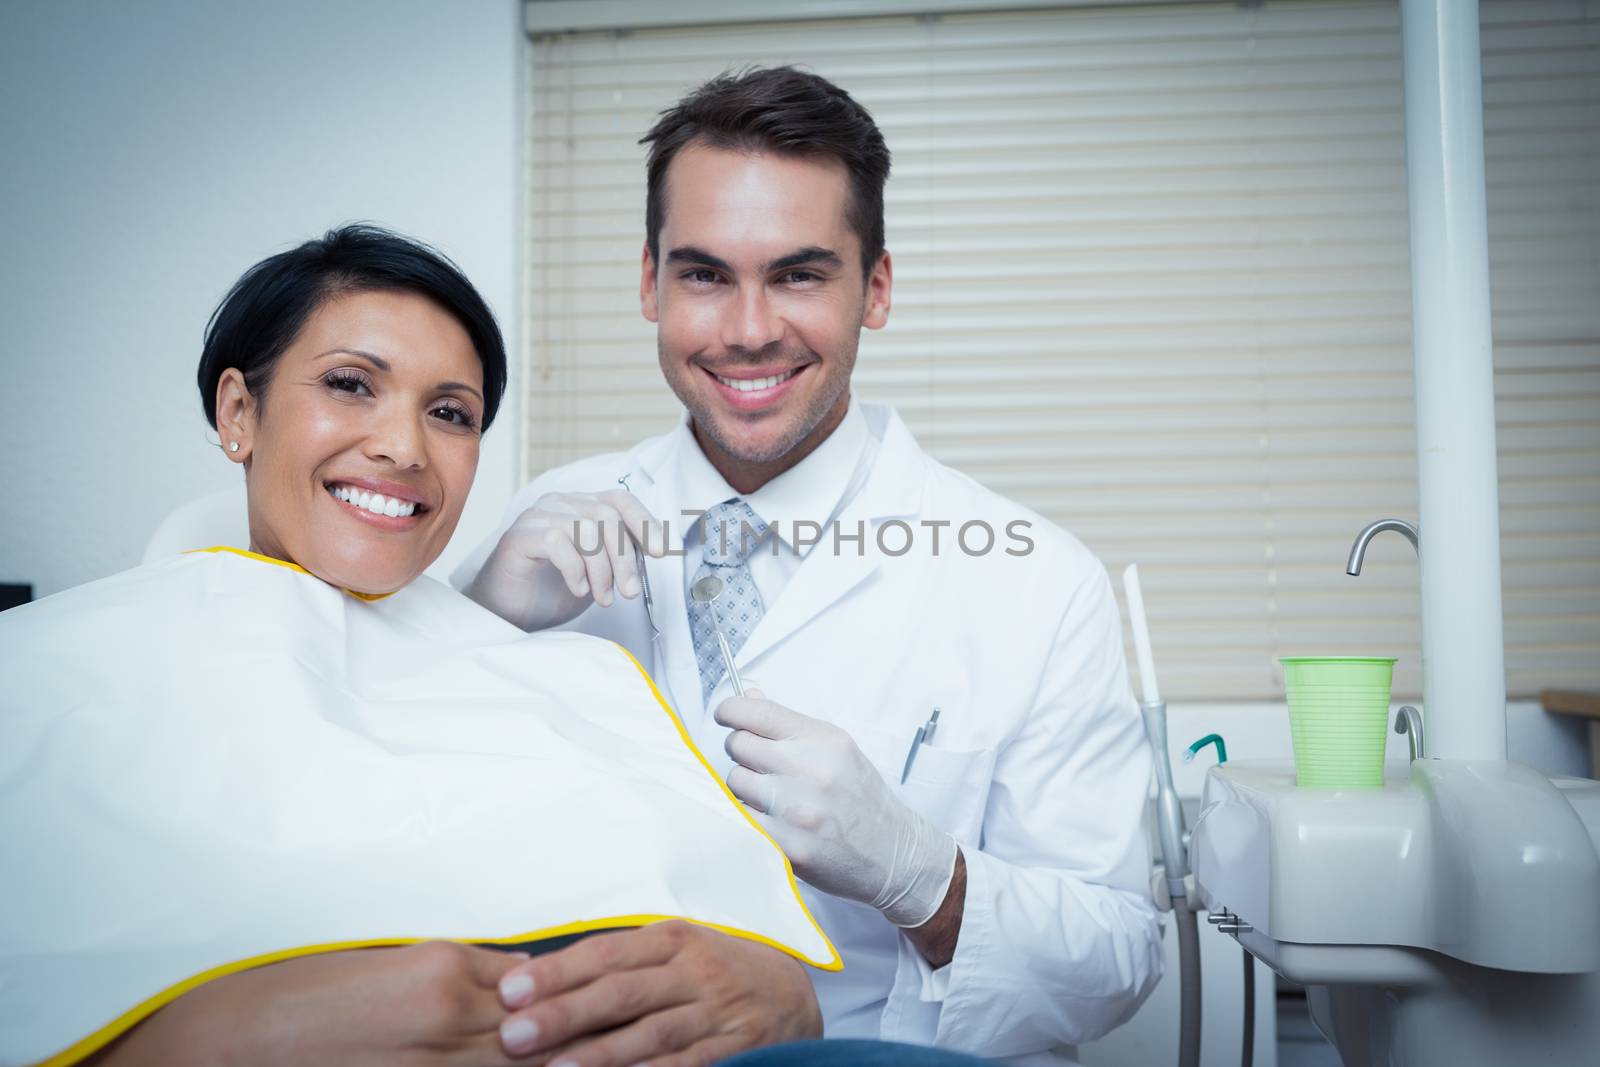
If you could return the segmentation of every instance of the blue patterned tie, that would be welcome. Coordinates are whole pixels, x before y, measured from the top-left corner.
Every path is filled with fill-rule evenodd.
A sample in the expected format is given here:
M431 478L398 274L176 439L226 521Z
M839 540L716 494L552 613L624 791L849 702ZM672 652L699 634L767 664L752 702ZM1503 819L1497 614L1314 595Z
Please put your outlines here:
M703 518L704 530L703 562L693 577L696 582L708 575L718 577L724 585L713 606L690 600L688 606L690 627L705 700L709 698L726 672L715 634L718 620L731 650L737 655L765 611L748 564L748 557L760 546L769 526L742 500L735 498L708 509Z

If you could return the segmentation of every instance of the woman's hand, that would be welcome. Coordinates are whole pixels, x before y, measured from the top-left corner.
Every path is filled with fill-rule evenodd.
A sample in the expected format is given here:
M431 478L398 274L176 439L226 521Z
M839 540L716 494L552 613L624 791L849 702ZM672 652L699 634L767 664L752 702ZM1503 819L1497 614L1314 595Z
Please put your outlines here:
M507 1012L499 1002L498 983L510 969L526 961L526 956L446 942L430 942L407 947L340 951L299 958L234 974L200 986L146 1020L91 1063L98 1067L237 1064L243 1067L494 1067L515 1062L502 1048L498 1029Z
M541 1053L535 1062L575 1067L629 1067L647 1060L652 1067L703 1067L745 1049L822 1035L821 1017L809 979L799 963L770 947L683 922L675 921L588 937L571 947L518 964L500 980L500 993L506 1009L517 1009L500 1026L505 1049L514 1054Z
M658 559L666 554L666 530L630 492L620 489L599 493L551 493L543 495L510 526L465 592L470 598L526 631L537 631L569 621L593 603L609 607L616 593L631 599L641 592L640 566L635 542Z

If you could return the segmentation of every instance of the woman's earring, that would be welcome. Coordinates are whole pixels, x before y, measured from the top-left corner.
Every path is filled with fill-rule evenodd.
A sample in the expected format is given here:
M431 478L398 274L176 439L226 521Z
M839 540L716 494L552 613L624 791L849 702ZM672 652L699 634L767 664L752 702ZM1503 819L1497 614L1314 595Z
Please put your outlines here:
M235 441L229 443L229 449L230 453L237 453L240 447L239 442Z

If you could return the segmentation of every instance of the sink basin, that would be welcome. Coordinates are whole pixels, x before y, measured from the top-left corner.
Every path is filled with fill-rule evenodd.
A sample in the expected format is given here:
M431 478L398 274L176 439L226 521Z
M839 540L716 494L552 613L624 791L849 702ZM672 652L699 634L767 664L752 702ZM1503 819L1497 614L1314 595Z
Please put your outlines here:
M1237 914L1243 922L1276 941L1303 944L1399 946L1428 949L1473 965L1530 973L1572 974L1600 971L1600 783L1576 779L1552 781L1524 765L1498 761L1468 762L1423 759L1412 763L1410 777L1388 780L1382 790L1316 790L1295 788L1292 765L1282 761L1229 763L1210 770L1193 834L1192 865L1201 899Z
M1586 1063L1600 1043L1600 782L1568 778L1551 780L1518 763L1422 759L1378 790L1330 791L1295 788L1292 764L1282 761L1229 763L1210 770L1190 846L1197 898L1210 910L1238 916L1228 928L1245 948L1283 976L1306 986L1314 1020L1348 1066L1462 1067L1513 1062Z

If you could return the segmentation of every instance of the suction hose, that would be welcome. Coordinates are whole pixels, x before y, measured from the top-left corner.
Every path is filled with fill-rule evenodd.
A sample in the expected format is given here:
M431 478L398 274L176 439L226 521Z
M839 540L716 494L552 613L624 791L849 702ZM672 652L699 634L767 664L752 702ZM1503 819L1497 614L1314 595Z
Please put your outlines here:
M1201 986L1200 948L1196 913L1188 907L1184 900L1175 901L1174 914L1177 923L1180 963L1181 996L1179 1035L1179 1067L1199 1067L1201 1028L1200 996Z
M1255 974L1254 959L1247 949L1241 949L1243 957L1243 1023L1241 1061L1242 1067L1253 1067L1253 1057L1255 1018Z

